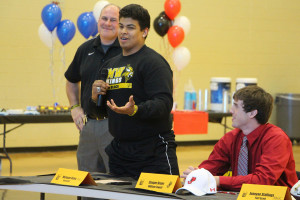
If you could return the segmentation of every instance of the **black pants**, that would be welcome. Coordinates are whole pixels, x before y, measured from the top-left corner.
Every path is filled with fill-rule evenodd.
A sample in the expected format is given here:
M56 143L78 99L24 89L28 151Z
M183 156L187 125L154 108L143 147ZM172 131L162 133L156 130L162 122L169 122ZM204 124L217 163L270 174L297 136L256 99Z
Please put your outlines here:
M109 157L109 165L111 174L122 176L127 176L132 177L136 179L139 177L141 172L156 173L164 174L179 175L178 161L177 160L176 149L177 145L176 145L173 133L163 134L154 136L150 138L143 139L138 141L121 141L117 139L113 139L112 143L105 149Z

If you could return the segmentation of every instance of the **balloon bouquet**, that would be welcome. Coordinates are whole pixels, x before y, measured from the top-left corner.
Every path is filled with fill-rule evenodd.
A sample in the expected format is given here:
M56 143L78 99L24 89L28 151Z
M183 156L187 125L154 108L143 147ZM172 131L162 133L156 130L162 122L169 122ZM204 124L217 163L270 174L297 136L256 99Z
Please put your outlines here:
M187 35L190 29L190 22L187 17L183 16L176 17L180 11L181 7L181 4L179 0L166 0L164 6L164 11L160 13L158 17L154 21L154 28L157 33L162 37L167 34L169 42L174 49L173 54L173 60L175 65L179 71L186 67L190 60L190 54L189 50L185 47L178 47L184 39L185 35Z
M41 15L43 23L43 24L40 25L38 33L39 33L40 38L44 44L50 48L52 48L56 38L57 36L63 46L64 45L66 44L74 37L76 29L74 24L73 22L69 20L65 20L61 21L62 15L61 10L58 5L57 5L53 3L46 5L43 9Z
M177 82L176 71L180 72L182 70L187 66L190 60L191 56L190 52L187 48L182 46L178 47L184 39L185 35L187 35L190 29L191 24L188 18L184 16L177 17L178 13L180 12L181 6L180 0L166 0L164 6L164 11L157 16L154 21L154 28L158 35L164 37L167 33L169 43L174 49L172 54L172 58L173 62L176 67L174 71L175 72L174 77L174 97L175 95L176 84Z
M63 46L69 42L70 41L71 41L75 34L76 30L74 23L70 20L62 20L61 22L62 14L61 10L59 6L53 3L52 3L45 6L42 11L41 16L43 22L44 23L39 26L38 30L38 34L41 40L50 50L50 63L51 79L53 91L53 96L56 101L56 97L54 83L54 79L53 58L53 54L54 44L57 36ZM64 47L63 47L61 52L62 58L63 68L65 68L65 56ZM61 79L62 81L62 76Z
M53 67L54 65L53 58L53 54L54 44L57 38L58 38L63 46L60 53L63 67L60 70L59 75L61 75L59 82L63 81L63 75L62 71L65 70L65 53L64 46L72 40L75 34L76 30L74 23L70 20L66 19L61 21L62 13L60 8L56 3L52 3L45 6L42 11L41 16L43 23L39 26L38 31L38 35L41 40L50 50L50 65L51 79L53 91L53 96L56 101L56 94L54 85L54 71ZM97 25L97 21L100 16L101 11L103 7L110 3L104 0L101 0L96 3L94 7L93 12L85 12L80 15L77 20L77 26L80 33L87 39L91 36L94 37L97 35L98 31ZM58 85L58 89L60 88Z

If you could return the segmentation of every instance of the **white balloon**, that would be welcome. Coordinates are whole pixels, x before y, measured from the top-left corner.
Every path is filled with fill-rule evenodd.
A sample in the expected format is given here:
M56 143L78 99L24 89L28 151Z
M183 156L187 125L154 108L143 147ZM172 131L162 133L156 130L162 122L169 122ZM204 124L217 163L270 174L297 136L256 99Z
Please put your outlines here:
M108 3L109 5L109 2L104 0L101 0L99 1L94 5L93 14L96 20L97 23L98 21L98 20L100 16L101 12L104 6L105 7Z
M51 49L53 47L53 43L54 44L57 37L56 28L52 31L52 33L50 32L46 26L42 23L39 27L38 32L38 34L41 40L45 45Z
M186 36L189 32L191 27L191 24L188 18L184 16L180 16L175 18L173 26L177 25L178 26L182 27L184 31L184 32Z
M178 47L174 49L173 54L173 61L178 70L179 71L180 71L187 66L190 60L191 56L190 51L185 47Z

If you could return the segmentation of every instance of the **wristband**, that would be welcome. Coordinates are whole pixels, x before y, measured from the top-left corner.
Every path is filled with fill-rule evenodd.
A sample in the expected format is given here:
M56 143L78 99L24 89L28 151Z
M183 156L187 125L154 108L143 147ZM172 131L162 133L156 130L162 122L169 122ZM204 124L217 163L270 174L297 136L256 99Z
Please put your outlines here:
M71 107L70 109L72 110L77 107L80 107L80 104L76 104L72 106Z
M133 113L128 116L134 116L136 113L138 109L138 106L136 105L134 105L134 109Z

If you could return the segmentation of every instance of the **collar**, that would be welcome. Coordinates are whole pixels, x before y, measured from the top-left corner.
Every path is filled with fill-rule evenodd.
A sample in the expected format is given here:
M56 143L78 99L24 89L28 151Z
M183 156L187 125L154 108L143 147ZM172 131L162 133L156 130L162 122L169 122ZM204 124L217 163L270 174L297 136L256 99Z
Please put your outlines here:
M147 48L146 44L144 44L138 51L132 54L125 56L124 56L122 52L122 57L130 58L129 57L135 56L141 52L145 51L143 50Z
M247 136L248 143L249 147L256 141L267 126L267 124L262 124L250 133ZM241 130L242 135L241 133L240 140L242 141L244 136L245 136L243 132Z
M98 35L95 39L93 43L93 47L96 49L99 47L101 47L101 39L99 33ZM115 40L110 47L110 48L113 47L120 47L120 45L117 37Z

